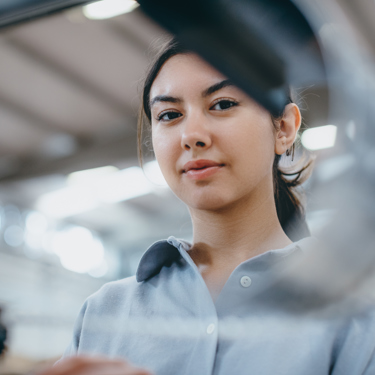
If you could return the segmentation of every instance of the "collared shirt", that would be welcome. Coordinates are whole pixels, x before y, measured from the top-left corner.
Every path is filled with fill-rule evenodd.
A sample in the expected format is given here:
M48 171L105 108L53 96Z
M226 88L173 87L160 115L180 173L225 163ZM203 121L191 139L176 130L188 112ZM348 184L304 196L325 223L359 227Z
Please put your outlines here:
M292 259L302 252L311 239L307 238L281 249L271 250L241 263L232 273L214 303L205 283L196 266L189 255L190 244L170 236L167 241L158 241L147 250L140 261L136 276L106 284L86 301L77 320L72 341L64 356L91 353L123 358L136 365L148 368L158 375L240 375L244 374L265 375L375 375L375 317L372 311L353 317L342 319L318 318L305 314L292 312L264 302L275 297L273 288L275 269L280 269Z

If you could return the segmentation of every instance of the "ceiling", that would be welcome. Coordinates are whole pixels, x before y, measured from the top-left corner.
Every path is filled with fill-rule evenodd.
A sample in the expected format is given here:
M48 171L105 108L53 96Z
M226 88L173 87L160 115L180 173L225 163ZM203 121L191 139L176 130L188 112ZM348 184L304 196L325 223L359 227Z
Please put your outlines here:
M0 140L0 174L3 178L17 175L17 180L26 176L45 174L72 164L71 155L76 159L85 158L82 153L89 154L92 147L99 158L91 163L97 166L102 154L110 153L112 158L124 159L134 155L134 140L136 117L139 100L139 86L149 62L153 55L151 45L167 34L147 19L139 10L108 20L94 21L85 19L79 7L59 14L3 30L0 36L0 45L2 56L0 63L0 129L2 136ZM7 166L6 159L12 156L13 164ZM93 159L86 154L87 159Z

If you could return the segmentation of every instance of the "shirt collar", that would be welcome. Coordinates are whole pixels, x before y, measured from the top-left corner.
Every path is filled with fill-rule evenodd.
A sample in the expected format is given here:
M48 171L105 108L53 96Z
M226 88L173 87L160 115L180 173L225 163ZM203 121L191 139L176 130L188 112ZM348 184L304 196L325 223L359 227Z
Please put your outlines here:
M182 251L190 249L190 244L182 240L179 240L172 236L171 236L166 240L162 240L158 241L151 245L143 255L138 266L136 273L136 280L140 282L144 281L158 274L164 265L170 264L180 259L181 255L180 251Z
M158 274L163 266L169 265L181 258L183 252L188 251L191 247L190 243L180 239L171 236L166 240L160 240L151 245L143 255L136 272L136 280L140 282L144 281ZM247 262L257 263L261 268L267 268L273 265L278 264L288 257L289 255L298 251L304 250L307 244L311 244L311 241L315 241L312 237L308 237L300 240L300 241L293 243L282 249L270 250L264 253L249 259Z

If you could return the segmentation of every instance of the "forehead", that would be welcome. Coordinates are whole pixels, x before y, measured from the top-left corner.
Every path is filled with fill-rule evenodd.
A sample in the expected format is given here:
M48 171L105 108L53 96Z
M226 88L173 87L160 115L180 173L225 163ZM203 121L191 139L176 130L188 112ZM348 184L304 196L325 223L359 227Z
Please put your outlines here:
M187 91L196 90L200 92L203 89L219 81L226 79L226 77L218 71L197 55L192 53L176 55L167 60L159 72L150 90L150 97L162 94L170 94L176 90L182 90Z

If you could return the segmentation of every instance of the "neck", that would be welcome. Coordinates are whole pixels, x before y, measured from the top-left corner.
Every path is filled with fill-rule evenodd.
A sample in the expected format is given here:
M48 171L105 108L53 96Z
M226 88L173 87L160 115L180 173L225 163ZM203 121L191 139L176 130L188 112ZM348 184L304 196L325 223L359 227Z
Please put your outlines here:
M265 252L271 249L282 248L292 243L283 230L278 219L273 194L272 192L265 196L261 191L260 194L255 193L233 204L229 207L223 208L218 211L190 210L193 223L193 244L191 252L197 264L202 263L211 265L232 262L238 264L250 258Z
M190 209L193 225L193 244L189 254L197 266L203 278L214 301L215 301L225 283L235 268L244 261L272 249L282 248L292 243L283 230L278 220L273 193L272 184L264 184L249 195L232 204L219 210L206 210Z

